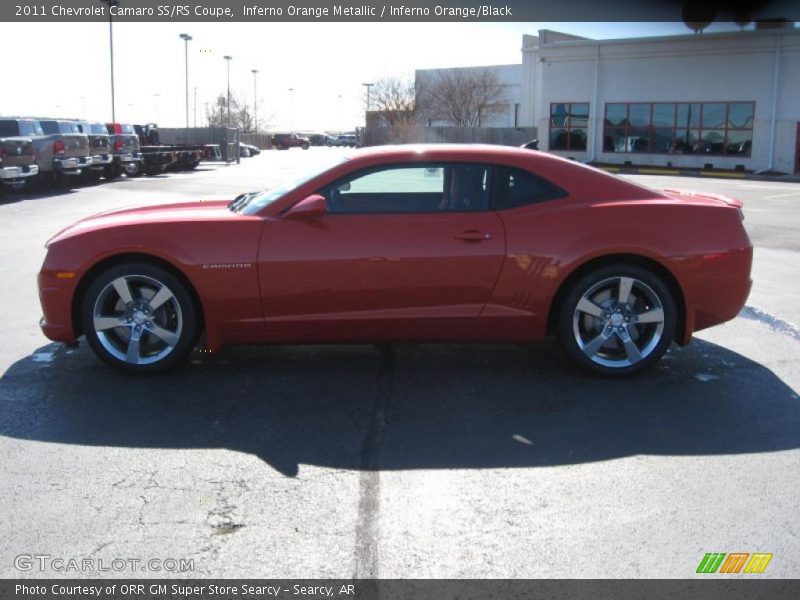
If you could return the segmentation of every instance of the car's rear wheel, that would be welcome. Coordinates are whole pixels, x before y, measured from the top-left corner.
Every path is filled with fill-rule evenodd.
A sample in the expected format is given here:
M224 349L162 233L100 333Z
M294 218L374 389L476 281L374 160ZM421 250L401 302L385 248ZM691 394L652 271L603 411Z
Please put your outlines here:
M83 330L91 348L105 363L132 372L158 372L172 367L185 359L196 344L199 332L198 318L191 296L183 283L171 273L161 268L143 263L128 263L113 267L101 273L90 283L83 300L81 313Z
M580 277L570 285L559 308L557 327L557 337L566 354L578 365L595 373L610 376L626 376L642 371L658 361L673 341L676 323L676 306L672 291L662 278L649 270L636 265L608 265L594 270Z
M304 142L301 144L301 148L304 150L310 149L309 148L309 144L308 142Z

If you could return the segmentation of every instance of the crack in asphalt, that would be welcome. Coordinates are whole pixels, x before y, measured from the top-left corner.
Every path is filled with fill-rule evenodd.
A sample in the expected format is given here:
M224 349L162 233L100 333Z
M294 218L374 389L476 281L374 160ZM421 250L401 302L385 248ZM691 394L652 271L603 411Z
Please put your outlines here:
M394 389L395 367L395 356L393 348L388 346L377 346L381 354L381 363L377 374L375 400L362 447L360 467L358 515L356 525L355 556L354 579L371 579L378 577L378 538L380 498L380 473L378 469L378 459L385 432L386 420L386 411Z

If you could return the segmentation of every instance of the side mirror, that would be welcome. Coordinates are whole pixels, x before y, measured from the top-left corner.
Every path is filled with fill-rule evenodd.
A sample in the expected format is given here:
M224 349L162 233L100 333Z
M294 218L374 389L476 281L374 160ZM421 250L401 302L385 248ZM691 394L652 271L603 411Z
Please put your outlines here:
M327 205L325 197L319 194L312 194L294 205L283 217L291 220L302 220L316 218L323 216L327 213Z

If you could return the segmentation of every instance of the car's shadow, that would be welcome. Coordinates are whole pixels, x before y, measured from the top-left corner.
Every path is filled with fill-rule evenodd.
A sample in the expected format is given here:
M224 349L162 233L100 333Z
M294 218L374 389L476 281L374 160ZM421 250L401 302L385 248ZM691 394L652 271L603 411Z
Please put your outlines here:
M531 467L582 463L636 455L703 455L772 452L800 447L800 403L796 393L767 368L720 346L697 339L689 348L673 348L656 368L636 378L619 381L587 377L564 366L551 343L532 346L399 345L230 348L215 356L196 352L188 366L165 375L138 377L127 375L100 364L84 346L74 351L53 343L13 364L0 379L0 435L54 443L135 448L227 448L256 455L286 475L295 475L301 463L348 469L409 469Z

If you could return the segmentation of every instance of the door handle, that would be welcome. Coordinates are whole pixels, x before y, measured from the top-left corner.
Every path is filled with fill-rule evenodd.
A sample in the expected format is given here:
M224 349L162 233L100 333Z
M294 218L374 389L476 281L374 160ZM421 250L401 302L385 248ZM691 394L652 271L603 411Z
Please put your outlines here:
M476 230L465 230L459 234L455 234L454 239L466 241L483 241L491 239L491 235L489 233Z

